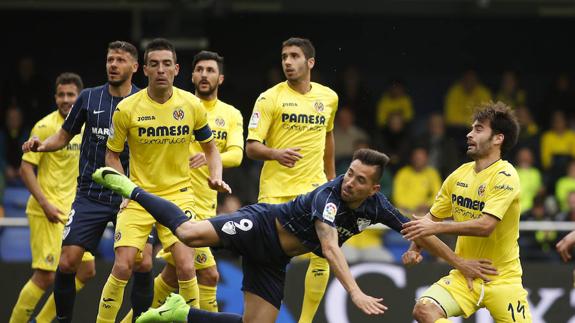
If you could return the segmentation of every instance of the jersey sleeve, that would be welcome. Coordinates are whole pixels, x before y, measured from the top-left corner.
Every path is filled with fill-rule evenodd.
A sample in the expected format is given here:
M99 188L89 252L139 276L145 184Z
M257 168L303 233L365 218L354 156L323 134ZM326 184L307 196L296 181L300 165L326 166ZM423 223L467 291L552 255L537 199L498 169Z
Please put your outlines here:
M81 133L83 126L87 119L87 104L88 100L86 91L82 91L76 100L74 104L66 118L62 126L62 128L70 134L75 135Z
M410 221L407 217L406 217L382 194L376 194L377 201L376 210L376 223L381 223L398 232L402 231L402 225Z
M519 177L515 172L505 171L501 171L495 175L495 179L490 184L486 193L485 206L481 212L486 213L501 219L502 219L510 206L515 198L516 199L520 191Z
M45 119L43 119L36 123L31 132L30 137L38 137L42 141L48 138L53 132L53 130ZM22 155L22 160L35 165L38 165L43 156L44 153L40 152L27 152Z
M231 121L230 132L228 135L226 145L226 149L233 146L237 146L243 149L244 142L243 127L243 118L241 114L238 110L233 110L231 114L232 116Z
M213 135L211 130L208 124L207 116L207 112L198 99L197 102L192 102L192 107L194 118L193 131L195 139L199 142L202 143L208 142L213 139Z
M326 131L329 132L333 131L334 127L335 116L338 108L338 98L337 94L334 94L334 97L332 105L333 105L332 108L327 126Z
M335 220L340 204L339 200L336 195L332 190L325 189L319 192L314 198L312 202L311 211L311 215L314 220L318 220L327 224L332 227L336 227Z
M269 129L273 120L274 110L274 104L273 99L263 94L260 95L255 104L248 126L248 140L255 140L261 142L266 140Z
M124 145L126 140L130 125L130 114L127 108L120 102L117 107L112 117L112 122L110 130L110 134L108 137L107 148L115 152L122 152L124 149Z
M452 210L451 193L451 186L453 183L453 177L451 174L444 182L436 196L432 206L429 212L434 216L438 218L448 218L452 216L451 212Z

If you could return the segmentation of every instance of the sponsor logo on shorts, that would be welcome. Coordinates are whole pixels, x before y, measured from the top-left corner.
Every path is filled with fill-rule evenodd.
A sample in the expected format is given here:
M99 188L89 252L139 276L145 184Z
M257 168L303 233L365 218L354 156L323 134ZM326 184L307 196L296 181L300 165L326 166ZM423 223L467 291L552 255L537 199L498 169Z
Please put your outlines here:
M253 227L253 223L251 220L247 219L243 219L238 223L237 223L233 221L229 221L225 223L222 227L222 231L230 235L235 235L237 231L236 232L236 228L241 230L245 232L251 230Z
M52 254L48 254L45 259L46 263L51 264L49 265L53 265L55 260L54 255Z
M114 241L117 242L122 238L122 235L120 231L119 231L115 233L114 237Z
M207 255L204 253L200 253L202 254L197 254L196 257L196 262L202 264L206 263L207 261Z
M324 219L330 222L334 222L335 221L335 217L337 212L337 208L335 204L330 202L331 203L327 203L324 208L323 215L322 215Z

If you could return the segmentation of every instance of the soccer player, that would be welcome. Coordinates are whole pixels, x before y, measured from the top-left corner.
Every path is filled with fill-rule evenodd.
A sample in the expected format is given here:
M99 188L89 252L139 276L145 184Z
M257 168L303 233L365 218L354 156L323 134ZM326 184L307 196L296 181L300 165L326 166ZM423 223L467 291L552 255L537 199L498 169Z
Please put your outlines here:
M155 39L148 44L144 56L144 72L148 79L148 87L129 97L118 104L112 120L113 127L106 145L106 164L122 172L126 169L119 160L126 141L130 150L130 177L137 183L148 190L173 201L192 217L193 197L188 164L189 148L192 140L196 140L205 154L206 161L210 175L206 182L211 188L225 191L230 188L221 180L222 170L221 159L213 138L212 132L207 122L206 112L199 99L192 94L174 87L172 82L179 71L175 49L171 43L164 39ZM130 201L125 208L118 216L115 235L115 259L112 271L103 289L98 313L97 322L114 322L118 311L122 303L124 288L131 275L136 255L144 248L148 234L156 221L136 202ZM199 305L199 294L194 267L194 251L180 242L163 225L157 225L157 231L164 250L170 251L174 259L177 275L180 295L195 306Z
M218 99L218 90L224 79L224 58L214 52L202 51L194 56L193 65L192 81L195 87L195 95L199 97L207 113L208 124L212 130L217 148L221 155L223 168L240 166L243 155L243 119L240 111ZM209 177L205 155L197 142L193 142L190 148L191 157L190 162L193 192L195 203L194 207L195 219L203 220L216 216L217 192L204 185ZM216 297L217 285L219 276L214 258L209 248L196 248L195 265L200 295L200 308L209 311L218 312L218 307ZM154 281L154 301L151 306L155 308L162 304L171 292L175 292L178 288L178 283L172 255L161 250L157 256L166 259L167 264Z
M263 92L256 101L249 123L246 151L249 158L265 161L261 172L258 203L278 204L293 200L296 196L310 191L335 177L333 124L338 102L337 94L327 87L311 81L311 72L315 63L315 48L308 39L291 38L283 42L281 54L283 72L287 80ZM310 261L305 280L305 291L299 323L311 323L325 291L329 277L329 266L327 260L310 253Z
M183 242L192 247L215 246L231 249L242 255L244 303L244 314L216 313L190 308L180 296L170 297L162 307L145 312L136 322L166 322L177 321L221 323L227 322L264 323L275 322L283 296L286 267L292 257L310 252L327 259L337 278L348 292L355 305L368 315L383 314L387 309L380 298L374 298L363 293L353 278L340 247L347 239L363 230L370 224L383 223L397 231L401 230L401 225L408 221L379 191L379 181L384 167L389 159L386 155L370 149L361 149L354 154L353 161L346 173L304 195L300 195L293 200L283 204L256 204L245 207L232 214L214 217L200 222L191 222L176 205L147 192L116 171L110 168L99 169L93 176L96 181L138 202L160 222L171 230ZM487 262L460 259L436 237L426 237L416 241L471 277L486 277L483 273L495 271Z
M10 318L10 322L28 322L38 302L48 288L53 284L56 270L60 255L62 235L72 202L72 198L76 189L76 178L78 174L78 165L80 153L81 136L77 135L72 138L66 148L56 153L27 152L23 155L20 169L21 177L31 194L27 204L26 213L29 220L33 275L21 291ZM30 135L43 140L58 131L83 87L82 79L75 73L62 73L57 78L55 83L56 89L55 98L57 109L36 123ZM94 256L85 252L78 276L79 284L82 285L95 274ZM54 317L45 312L36 318L36 322L51 322ZM52 298L47 302L54 302Z
M105 144L110 133L111 119L117 104L125 97L137 92L138 88L132 82L132 77L138 68L138 51L132 44L124 41L115 41L108 44L106 60L107 83L98 87L88 88L81 92L62 127L56 133L45 140L34 137L22 146L24 151L57 151L68 145L74 136L80 133L85 128L80 149L80 173L78 177L78 186L69 219L64 229L61 255L55 280L54 296L58 321L71 323L76 290L84 284L75 277L84 251L95 251L108 222L115 222L123 198L94 182L90 175L97 168L105 165ZM152 265L150 244L148 244L143 260L139 263L131 295L134 312L141 312L151 305L153 294L151 269ZM127 167L128 157L127 152L122 158L122 163ZM47 321L51 321L54 314L45 316ZM48 312L54 313L53 309Z
M517 240L519 236L520 198L520 187L518 175L514 167L501 157L516 144L519 130L518 122L511 109L501 102L489 102L479 106L474 115L471 131L467 135L467 154L474 161L462 165L445 180L430 211L426 216L404 224L403 235L410 240L436 234L458 234L456 253L464 259L483 258L490 259L499 274L495 276L488 276L488 280L481 279L467 280L458 270L454 270L431 286L416 302L413 312L414 318L419 322L432 322L447 321L445 318L462 315L467 318L481 308L486 308L490 313L496 322L532 322L527 299L527 292L522 285L522 271ZM442 222L442 220L451 216L454 221ZM412 243L411 250L415 249L416 245Z

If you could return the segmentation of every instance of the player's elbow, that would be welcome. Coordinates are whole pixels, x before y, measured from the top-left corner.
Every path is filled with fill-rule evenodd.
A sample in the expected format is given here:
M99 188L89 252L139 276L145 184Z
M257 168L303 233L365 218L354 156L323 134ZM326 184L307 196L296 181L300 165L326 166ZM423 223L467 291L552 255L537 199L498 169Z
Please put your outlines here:
M246 155L251 159L256 159L257 157L257 156L256 149L257 151L256 144L257 146L256 142L252 141L248 141L246 144Z
M487 224L483 224L485 225L481 225L478 230L478 236L485 237L489 237L494 230L495 229L495 225Z

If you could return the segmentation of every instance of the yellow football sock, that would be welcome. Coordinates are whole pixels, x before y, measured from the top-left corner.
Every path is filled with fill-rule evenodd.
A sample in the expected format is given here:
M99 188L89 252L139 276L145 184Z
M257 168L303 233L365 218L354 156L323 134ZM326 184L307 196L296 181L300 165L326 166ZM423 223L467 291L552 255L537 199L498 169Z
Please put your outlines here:
M305 279L305 289L301 315L298 323L311 323L320 304L326 288L329 278L329 265L326 259L313 255L310 258L310 262Z
M218 306L216 297L217 291L217 287L213 286L208 286L199 284L200 302L200 309L211 312L218 312Z
M127 281L118 279L111 274L110 275L103 289L102 294L100 301L97 319L96 322L99 323L106 323L108 322L113 323L122 304L124 291Z
M195 308L199 308L200 300L199 289L196 276L192 280L184 281L178 280L179 288L179 293L186 301L188 305Z
M35 319L37 323L51 323L55 319L56 315L56 310L53 292L46 301L43 307ZM84 287L84 283L77 278L75 280L76 292L80 291Z
M165 282L160 274L155 278L154 283L154 294L151 308L156 308L162 305L170 294L177 291L178 287L173 287L169 285Z
M451 323L451 321L445 318L441 318L437 320L433 323Z
M9 323L15 323L28 322L30 319L39 301L43 295L45 291L38 286L30 279L24 286L21 291L19 295L18 299L13 309L10 319Z

